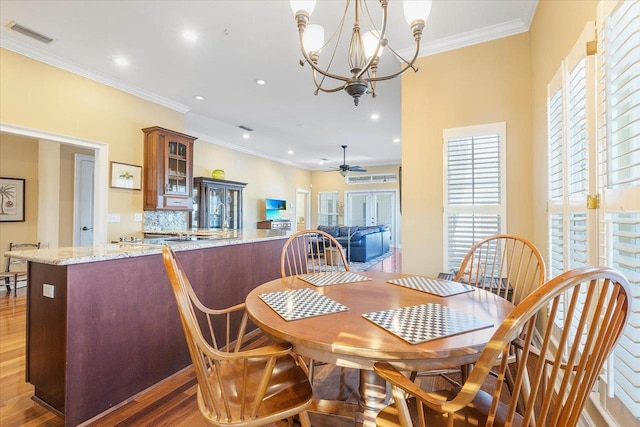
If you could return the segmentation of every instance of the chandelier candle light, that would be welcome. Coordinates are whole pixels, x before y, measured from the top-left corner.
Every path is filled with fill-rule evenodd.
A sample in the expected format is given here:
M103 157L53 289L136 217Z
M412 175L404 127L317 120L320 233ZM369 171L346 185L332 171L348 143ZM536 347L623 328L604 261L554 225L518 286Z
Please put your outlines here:
M386 37L388 0L378 0L382 11L382 23L380 28L375 28L361 35L360 14L365 12L369 17L366 0L347 0L339 27L330 40L325 44L323 27L316 24L308 24L316 4L316 0L290 0L291 7L295 15L299 33L301 50L304 57L300 64L308 63L312 68L313 79L316 87L315 96L319 91L328 92L336 92L343 89L353 97L356 107L361 96L366 93L375 97L376 82L397 77L410 68L417 72L418 68L412 67L419 54L422 32L431 9L432 0L403 0L404 14L415 40L415 55L408 62L392 49L388 48L404 64L398 72L384 76L377 76L377 70L381 54L388 43ZM338 75L329 71L337 50L340 37L349 9L353 4L354 10L354 22L348 52L348 61L351 75L347 76ZM321 69L318 63L322 49L337 36L329 65L326 69ZM322 87L325 77L339 81L338 86L331 88ZM318 81L318 73L324 76Z

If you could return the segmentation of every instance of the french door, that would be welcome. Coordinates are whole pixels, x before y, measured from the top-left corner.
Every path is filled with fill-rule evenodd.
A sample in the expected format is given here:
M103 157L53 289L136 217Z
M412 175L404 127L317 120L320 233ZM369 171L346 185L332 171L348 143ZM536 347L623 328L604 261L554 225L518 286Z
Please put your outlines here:
M390 228L392 239L391 245L395 245L395 213L397 208L396 203L396 191L373 191L369 192L346 192L346 212L345 225L354 226L388 225Z

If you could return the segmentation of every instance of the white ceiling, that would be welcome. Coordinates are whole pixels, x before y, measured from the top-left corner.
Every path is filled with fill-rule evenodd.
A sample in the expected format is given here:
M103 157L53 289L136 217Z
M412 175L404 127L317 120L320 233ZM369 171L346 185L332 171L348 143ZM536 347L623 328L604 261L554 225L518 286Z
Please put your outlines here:
M203 1L76 1L4 1L0 2L0 46L112 86L186 113L186 133L214 143L308 169L325 169L342 163L342 144L348 145L347 163L365 166L401 163L401 143L394 143L393 138L401 138L400 78L378 83L377 98L363 97L358 108L345 92L313 94L314 87L309 66L301 67L297 28L288 1L263 0ZM422 56L527 31L537 5L537 0L435 0L423 35ZM398 1L392 0L389 6L388 41L392 48L411 58L413 41ZM328 38L334 30L344 7L344 1L319 1L310 21L323 24ZM11 21L55 39L50 45L41 43L7 28ZM380 69L383 74L399 69L399 63L385 51ZM198 34L197 42L186 42L181 35L184 29L191 29ZM119 55L128 58L131 65L121 69L112 60ZM345 74L339 66L347 53L338 52L334 73ZM243 139L239 124L254 129L249 140ZM372 12L379 10L378 1L369 1ZM268 80L266 87L255 84L256 78ZM369 117L375 112L381 117L375 123ZM194 95L207 97L202 101L195 100Z

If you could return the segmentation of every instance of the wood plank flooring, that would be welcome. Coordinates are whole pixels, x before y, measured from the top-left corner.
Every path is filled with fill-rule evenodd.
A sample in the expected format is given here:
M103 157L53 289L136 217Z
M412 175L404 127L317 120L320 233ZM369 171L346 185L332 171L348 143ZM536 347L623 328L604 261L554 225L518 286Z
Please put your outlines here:
M33 401L33 387L25 381L26 288L18 289L18 297L6 293L4 286L0 288L0 427L35 426L47 426L56 427L65 425L63 420ZM202 426L206 425L200 416L196 400L196 379L192 368L187 368L164 382L144 392L131 401L99 419L88 424L94 426ZM315 375L314 388L316 393L326 399L344 400L355 402L357 399L358 371L327 365L318 367ZM396 249L393 255L372 269L390 272L400 271L400 251ZM263 345L267 338L260 335L251 343L255 346Z

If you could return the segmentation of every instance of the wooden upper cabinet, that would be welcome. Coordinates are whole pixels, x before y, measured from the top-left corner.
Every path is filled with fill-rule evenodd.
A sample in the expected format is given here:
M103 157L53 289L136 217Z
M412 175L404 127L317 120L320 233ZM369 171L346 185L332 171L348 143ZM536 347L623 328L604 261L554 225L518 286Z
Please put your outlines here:
M144 135L144 210L193 210L192 186L193 166L193 142L197 138L184 134L155 126L143 129Z

